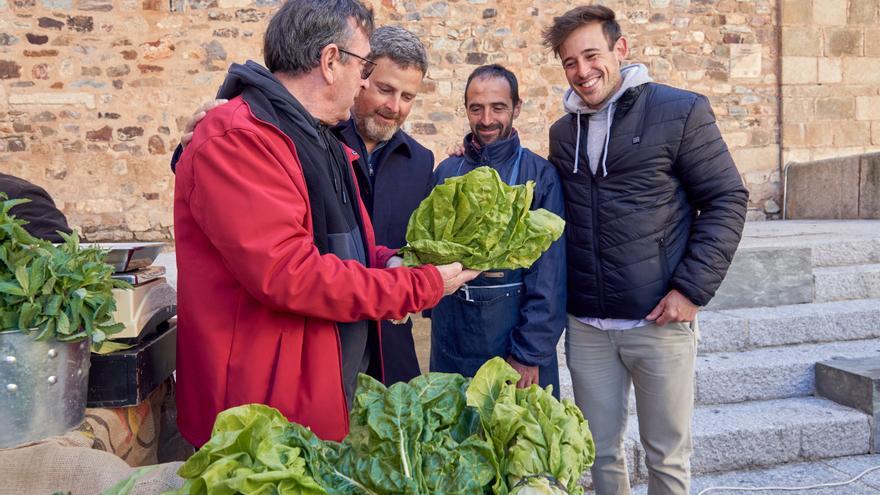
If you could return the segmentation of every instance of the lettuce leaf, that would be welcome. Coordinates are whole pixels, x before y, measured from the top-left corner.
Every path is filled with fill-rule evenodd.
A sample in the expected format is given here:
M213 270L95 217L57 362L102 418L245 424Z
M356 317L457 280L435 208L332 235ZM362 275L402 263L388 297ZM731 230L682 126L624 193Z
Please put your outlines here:
M280 412L267 406L255 404L231 408L219 414L215 422L210 440L179 468L178 475L187 480L177 493L181 495L215 495L236 494L324 495L328 493L306 472L306 461L301 455L301 449L287 445L282 440L289 423Z
M563 234L564 221L558 216L544 209L530 211L535 185L532 180L523 185L509 186L503 182L495 170L488 167L479 167L464 175L448 179L443 184L436 186L410 217L406 237L408 244L401 251L406 266L417 266L423 264L445 264L460 260L465 267L479 270L528 268Z
M581 476L595 459L595 448L587 422L578 408L568 400L558 401L552 396L551 388L543 389L536 385L523 389L515 388L520 375L502 359L497 357L488 361L478 370L466 392L468 404L479 409L485 434L492 442L499 470L493 490L495 494L555 493L557 482L570 494L583 494L583 489L578 483Z

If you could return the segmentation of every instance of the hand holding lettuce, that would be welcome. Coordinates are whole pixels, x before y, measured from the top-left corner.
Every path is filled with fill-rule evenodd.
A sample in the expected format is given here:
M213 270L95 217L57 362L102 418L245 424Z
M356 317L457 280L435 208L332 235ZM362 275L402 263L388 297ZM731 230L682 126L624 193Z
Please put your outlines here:
M415 211L409 221L406 238L408 243L401 251L406 266L415 266L428 263L438 265L459 261L467 268L479 270L528 268L563 234L564 222L560 217L544 209L530 210L534 193L534 182L530 181L523 185L509 186L503 182L495 170L488 167L480 167L464 175L449 179L437 186Z

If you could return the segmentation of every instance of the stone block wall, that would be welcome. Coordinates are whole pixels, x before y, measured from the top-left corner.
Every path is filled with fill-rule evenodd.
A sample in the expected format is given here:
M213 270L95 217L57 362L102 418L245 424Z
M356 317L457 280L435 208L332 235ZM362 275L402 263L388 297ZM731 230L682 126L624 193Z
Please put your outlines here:
M880 151L880 0L782 0L781 9L781 74L783 163L810 161Z
M229 63L259 58L264 25L279 0L0 0L0 170L30 179L48 189L73 224L93 240L171 239L173 180L167 165L187 117L215 92ZM777 215L780 198L779 34L777 0L611 0L603 2L617 11L630 41L632 60L647 63L655 80L706 94L712 102L720 126L752 195L751 219ZM524 108L517 126L527 147L546 155L548 126L562 115L560 98L567 87L559 62L540 45L540 32L553 18L581 2L540 0L373 0L378 23L396 23L416 32L429 48L431 67L406 129L441 157L449 146L459 141L467 129L462 100L466 76L479 64L495 62L507 65L519 75ZM853 117L844 122L861 124L857 134L864 133L866 118L876 118L868 93L838 95L794 96L788 112L804 104L814 113L819 98L846 97ZM839 65L840 81L859 81L863 89L879 72L841 55L827 59ZM858 58L875 64L865 51L874 32L868 23L849 28L845 17L840 27L857 31ZM851 50L846 31L841 34L824 25L812 28L841 38L829 50ZM823 51L794 55L793 63L812 58L817 82ZM792 85L789 91L807 91L815 82ZM839 109L835 101L823 101L821 105ZM831 19L818 9L816 18ZM787 69L802 78L801 70ZM791 27L803 25L791 19Z

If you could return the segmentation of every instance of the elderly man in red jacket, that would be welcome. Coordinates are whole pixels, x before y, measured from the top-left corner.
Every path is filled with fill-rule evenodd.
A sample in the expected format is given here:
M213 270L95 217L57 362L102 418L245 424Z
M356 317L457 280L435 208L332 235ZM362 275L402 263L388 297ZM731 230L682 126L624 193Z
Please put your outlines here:
M269 22L264 43L265 68L254 62L232 66L218 96L231 100L206 116L178 163L175 192L175 231L179 277L178 360L178 423L183 436L198 447L208 440L215 415L228 407L256 402L276 407L290 419L310 427L323 439L341 440L348 432L348 411L359 371L382 375L376 320L397 319L430 307L478 274L455 264L437 267L393 268L393 251L375 245L371 223L361 202L351 166L356 154L336 140L329 127L348 118L355 95L365 87L374 63L367 59L373 16L358 0L288 0Z

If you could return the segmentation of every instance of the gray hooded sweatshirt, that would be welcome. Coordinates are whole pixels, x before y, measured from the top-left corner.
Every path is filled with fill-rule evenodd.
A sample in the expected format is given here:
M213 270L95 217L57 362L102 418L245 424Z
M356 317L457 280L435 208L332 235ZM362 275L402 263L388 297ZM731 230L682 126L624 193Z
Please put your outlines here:
M573 173L577 173L579 166L579 156L581 143L580 114L590 114L588 132L588 138L586 143L590 169L595 176L597 172L599 163L601 162L604 177L608 174L605 166L610 129L617 101L625 91L633 87L654 81L649 75L646 67L642 64L631 64L621 68L622 80L621 86L613 96L598 109L592 109L585 104L579 95L569 88L564 95L563 105L566 112L577 115L577 125L578 125Z
M652 81L647 69L643 64L632 64L621 68L622 80L621 87L603 106L597 109L589 108L577 94L570 87L565 94L563 104L566 112L576 114L578 127L577 132L573 173L578 173L581 141L580 114L589 114L588 138L586 143L590 169L595 176L601 162L603 177L607 176L606 159L611 126L617 101L626 90ZM603 330L625 330L643 326L653 323L644 319L639 320L586 318L577 318L581 322Z

